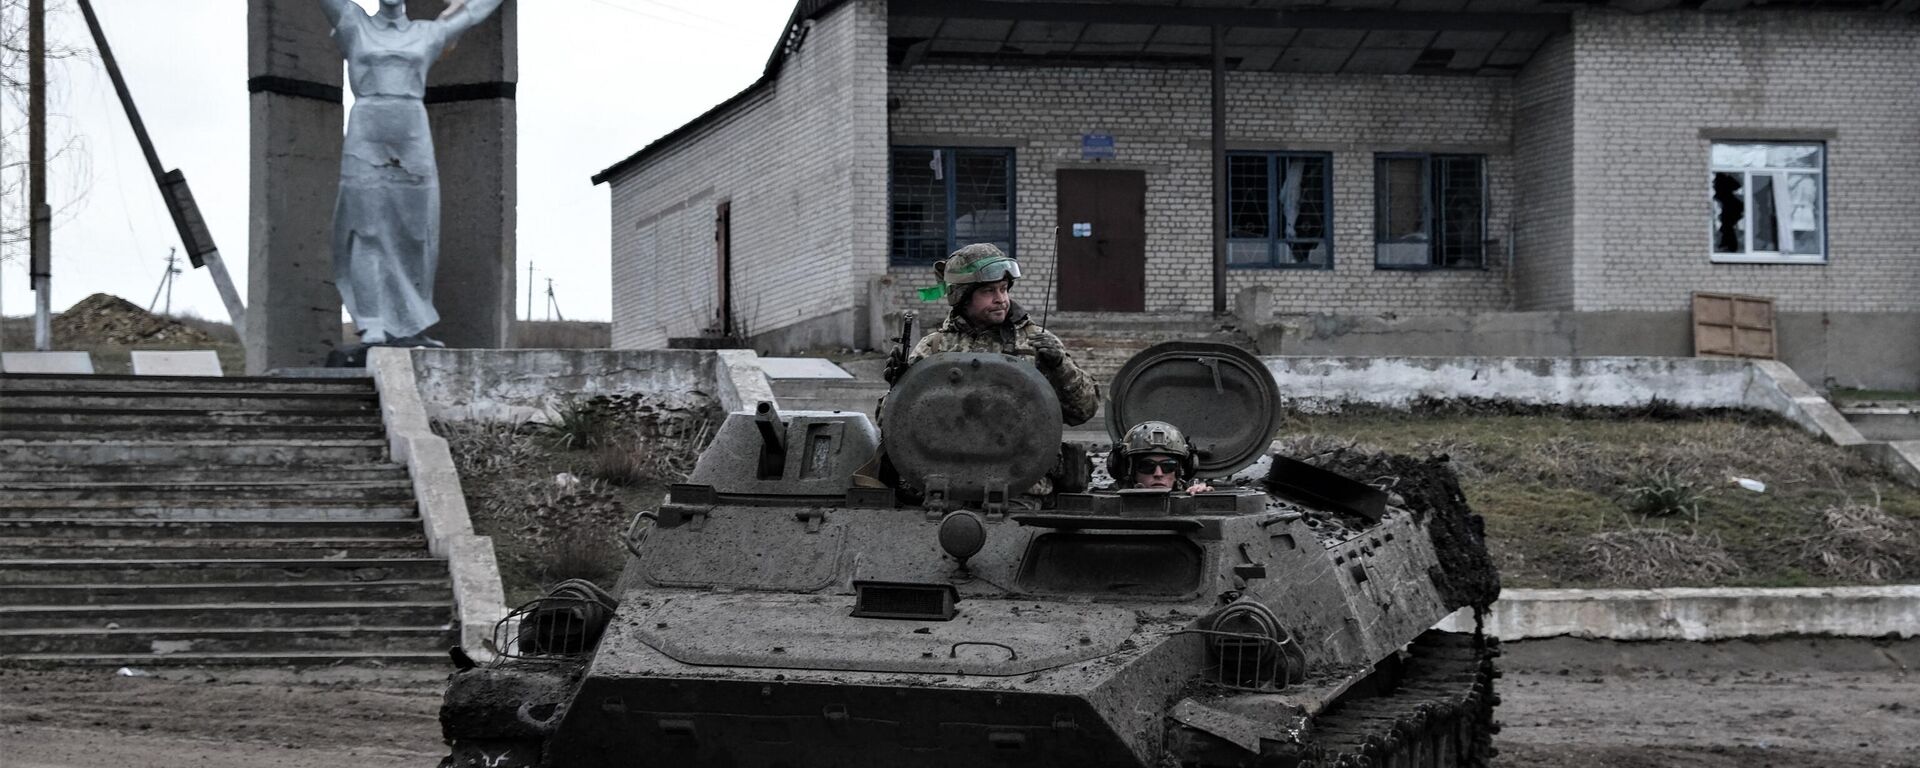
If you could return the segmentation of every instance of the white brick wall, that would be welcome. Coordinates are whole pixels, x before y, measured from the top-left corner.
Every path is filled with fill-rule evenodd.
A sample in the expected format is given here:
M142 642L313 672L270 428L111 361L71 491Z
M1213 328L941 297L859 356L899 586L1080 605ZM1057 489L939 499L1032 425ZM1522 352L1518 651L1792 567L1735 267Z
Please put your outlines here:
M1334 270L1229 270L1228 296L1257 283L1275 287L1279 312L1441 312L1506 308L1505 249L1512 195L1511 82L1493 78L1231 74L1228 137L1231 148L1333 152ZM894 73L891 91L899 106L890 116L895 142L955 137L1016 147L1018 247L1029 274L1044 280L1054 267L1055 173L1059 168L1100 167L1080 160L1080 135L1101 130L1115 136L1119 156L1105 167L1146 169L1147 311L1204 311L1211 307L1212 216L1209 75L1204 70L1028 69L924 66ZM1503 242L1488 249L1488 270L1411 272L1374 269L1374 153L1390 151L1462 151L1486 154L1490 193L1488 236ZM898 281L900 301L913 305L907 289L932 283L929 271L920 267ZM1044 283L1036 281L1020 290L1020 300L1037 308L1043 303Z
M1920 23L1909 15L1747 10L1739 13L1577 14L1574 33L1550 41L1517 78L1231 74L1230 147L1333 153L1334 270L1229 270L1229 294L1258 283L1277 290L1276 312L1433 314L1514 309L1679 310L1696 289L1775 295L1782 311L1906 311L1920 292L1920 217L1912 214L1920 195ZM710 221L716 201L733 200L737 310L754 333L768 331L858 307L870 277L894 276L890 306L945 311L911 296L932 279L926 267L888 267L887 148L898 142L1014 147L1019 254L1032 276L1017 298L1038 309L1054 264L1055 172L1061 168L1113 167L1147 172L1148 311L1201 311L1211 306L1211 211L1208 78L1206 71L922 66L891 72L886 68L886 0L853 0L822 18L771 90L613 183L615 345L657 346L711 323L716 299ZM1829 265L1716 265L1708 262L1707 132L1728 128L1765 140L1770 131L1828 131ZM1390 150L1485 153L1490 191L1487 270L1408 272L1373 269L1373 154ZM1095 130L1116 136L1119 159L1097 163L1080 160L1079 137Z
M1514 136L1517 198L1515 215L1514 308L1522 310L1571 309L1573 302L1573 219L1575 207L1573 173L1574 131L1574 65L1572 35L1560 35L1546 43L1515 81Z
M713 234L715 205L731 200L734 304L737 321L756 334L849 309L864 295L853 277L863 264L849 253L869 253L866 269L876 269L885 252L885 13L883 0L851 0L819 19L772 85L681 142L612 180L613 345L622 348L662 347L669 337L697 335L715 322L719 297Z
M1920 294L1920 214L1920 23L1912 15L1774 11L1728 14L1668 13L1646 15L1580 14L1575 29L1575 310L1686 310L1691 291L1728 291L1774 296L1781 311L1909 311ZM1707 129L1745 129L1752 139L1767 139L1771 130L1827 130L1836 135L1828 141L1828 265L1734 265L1710 263Z

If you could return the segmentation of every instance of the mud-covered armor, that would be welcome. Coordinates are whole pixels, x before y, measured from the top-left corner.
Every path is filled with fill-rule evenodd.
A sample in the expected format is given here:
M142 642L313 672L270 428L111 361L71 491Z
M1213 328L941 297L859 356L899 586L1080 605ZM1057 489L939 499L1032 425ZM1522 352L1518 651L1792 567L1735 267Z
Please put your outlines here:
M778 412L772 403L727 417L689 478L631 526L614 615L601 626L579 627L599 598L554 595L514 612L494 635L500 659L454 673L441 714L451 767L600 768L637 765L746 768L1073 766L1108 768L1484 767L1491 755L1495 645L1481 633L1430 630L1459 608L1485 608L1499 593L1479 518L1470 512L1444 459L1365 458L1364 477L1392 477L1394 495L1267 451L1280 422L1278 389L1258 359L1230 346L1170 342L1137 354L1114 379L1108 435L1119 442L1123 425L1162 420L1183 432L1201 477L1233 476L1239 488L1198 495L1127 490L1056 494L1042 511L1011 503L1055 461L1063 432L1052 384L1030 363L995 352L931 352L905 373L886 402L883 433L863 413ZM904 502L889 488L848 488L848 478L882 448L921 496Z

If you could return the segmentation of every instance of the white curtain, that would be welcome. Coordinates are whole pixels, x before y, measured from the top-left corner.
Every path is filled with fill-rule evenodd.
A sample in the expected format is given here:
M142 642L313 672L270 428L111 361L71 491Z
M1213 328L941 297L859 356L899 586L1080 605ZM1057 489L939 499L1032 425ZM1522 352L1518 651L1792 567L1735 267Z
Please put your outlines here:
M1279 191L1279 200L1283 216L1283 237L1287 240L1295 239L1300 203L1300 191L1305 161L1290 158L1281 160L1285 164L1284 180Z

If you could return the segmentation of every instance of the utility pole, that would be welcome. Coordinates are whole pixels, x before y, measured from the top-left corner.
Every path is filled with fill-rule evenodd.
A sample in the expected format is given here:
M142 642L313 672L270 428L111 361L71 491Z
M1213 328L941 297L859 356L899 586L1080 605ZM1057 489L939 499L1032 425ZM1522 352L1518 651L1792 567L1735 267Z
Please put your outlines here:
M153 308L159 301L162 291L165 291L166 303L162 314L171 315L171 296L176 276L183 273L177 265L178 260L177 249L171 247L167 260L167 268L153 298L150 302L147 311L151 312Z
M528 265L527 291L526 310L526 321L531 322L533 317L532 312L532 304L534 292L534 265L530 258Z
M559 309L553 285L553 278L547 278L547 307L548 315L547 319L550 323L557 317L559 320L564 321L564 315Z
M29 162L30 268L31 286L36 295L34 330L35 350L51 351L51 211L47 204L46 161L46 90L45 0L29 0Z

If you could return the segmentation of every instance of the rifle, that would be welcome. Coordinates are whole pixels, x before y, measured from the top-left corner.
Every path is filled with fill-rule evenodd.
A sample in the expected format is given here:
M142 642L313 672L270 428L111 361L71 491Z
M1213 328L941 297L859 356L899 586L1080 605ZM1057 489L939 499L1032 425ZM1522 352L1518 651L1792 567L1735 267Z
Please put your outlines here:
M918 311L905 309L902 314L902 328L900 336L895 339L896 344L889 357L883 375L889 385L895 383L908 367L908 358L915 341L914 334Z

